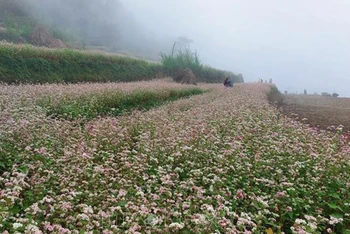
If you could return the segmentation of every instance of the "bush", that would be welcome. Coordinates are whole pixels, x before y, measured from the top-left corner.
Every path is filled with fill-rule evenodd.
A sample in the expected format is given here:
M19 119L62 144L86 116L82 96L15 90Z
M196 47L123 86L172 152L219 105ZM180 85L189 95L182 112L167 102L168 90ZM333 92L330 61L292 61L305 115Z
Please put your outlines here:
M281 107L284 103L284 98L281 92L280 92L276 86L272 86L268 93L267 92L267 97L270 104L276 105L277 107Z
M174 51L175 43L172 52L170 55L163 54L161 55L162 59L162 63L164 71L170 76L174 77L177 73L184 70L188 68L191 69L194 74L199 82L216 83L220 83L224 81L226 77L230 76L234 81L236 83L243 83L244 81L242 75L237 75L232 72L220 70L211 67L206 65L203 65L198 56L197 52L193 52L189 49Z
M338 97L340 95L336 93L333 93L332 96L334 97Z
M322 96L331 97L332 95L326 92L322 92L321 94Z

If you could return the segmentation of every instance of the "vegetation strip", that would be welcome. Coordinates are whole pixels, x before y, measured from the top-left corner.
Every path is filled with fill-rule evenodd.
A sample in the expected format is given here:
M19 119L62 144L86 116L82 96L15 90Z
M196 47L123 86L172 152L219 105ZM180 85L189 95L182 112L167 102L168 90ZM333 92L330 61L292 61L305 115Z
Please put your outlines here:
M50 98L43 98L38 101L38 105L44 108L48 116L62 118L71 120L81 118L92 119L101 116L117 116L134 109L148 110L153 107L159 106L167 102L176 100L182 98L205 93L208 91L196 87L194 88L170 89L164 89L160 91L144 90L136 90L131 93L126 94L122 92L105 92L77 97L69 97L61 99L59 102L55 102Z
M236 82L244 82L243 77L239 77L231 72L224 71L199 64L194 66L193 61L193 55L184 53L180 54L175 57L163 57L162 63L157 63L129 57L117 55L83 51L70 49L57 49L41 48L28 45L16 45L4 42L0 42L0 82L10 84L34 84L57 83L103 82L129 82L153 79L157 77L173 76L176 72L189 67L193 69L198 82L208 82L212 83L219 82L223 82L226 76L232 76Z
M128 81L149 80L154 78L158 73L162 71L161 65L156 63L151 63L143 60L121 56L111 55L99 53L86 52L69 49L56 49L40 48L28 45L16 45L0 42L0 81L6 83L30 83L34 84L53 83L68 83L91 82L101 82L114 81L123 82Z

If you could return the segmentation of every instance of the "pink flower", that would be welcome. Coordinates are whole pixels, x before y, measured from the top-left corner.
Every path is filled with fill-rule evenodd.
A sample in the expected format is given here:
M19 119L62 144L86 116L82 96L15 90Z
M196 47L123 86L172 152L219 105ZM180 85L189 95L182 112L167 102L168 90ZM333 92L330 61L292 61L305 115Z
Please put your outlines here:
M244 192L240 189L238 190L237 191L235 197L238 199L244 199L245 197L245 196Z
M230 220L225 218L219 221L219 225L223 228L224 228L230 224Z
M54 226L49 223L45 225L44 228L44 229L50 231L51 233L54 229Z
M45 147L41 147L38 151L39 153L43 155L47 154L47 151Z
M284 191L282 192L277 192L275 196L275 198L280 198L288 196L286 195L288 194Z
M120 189L119 192L118 196L119 198L124 197L127 193L127 191L123 189Z

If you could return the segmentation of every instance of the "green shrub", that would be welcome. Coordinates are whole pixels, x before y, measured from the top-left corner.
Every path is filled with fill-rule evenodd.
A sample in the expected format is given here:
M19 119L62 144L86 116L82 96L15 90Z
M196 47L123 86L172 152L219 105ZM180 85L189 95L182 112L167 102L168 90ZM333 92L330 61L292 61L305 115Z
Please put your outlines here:
M284 98L282 94L278 89L276 86L271 86L271 88L267 94L268 101L272 104L278 106L276 107L281 107L284 103Z
M170 76L174 77L176 73L185 69L190 68L196 77L200 82L215 83L220 83L224 81L226 77L230 76L234 81L236 83L244 83L243 77L240 76L228 71L219 70L206 65L203 65L199 58L197 52L193 52L189 49L174 51L175 43L171 54L169 55L163 53L161 56L162 58L162 64L165 72Z
M16 16L11 13L6 12L3 19L5 27L7 31L7 33L21 36L27 39L29 39L30 36L33 31L34 27L36 26L36 22L33 18L24 16Z

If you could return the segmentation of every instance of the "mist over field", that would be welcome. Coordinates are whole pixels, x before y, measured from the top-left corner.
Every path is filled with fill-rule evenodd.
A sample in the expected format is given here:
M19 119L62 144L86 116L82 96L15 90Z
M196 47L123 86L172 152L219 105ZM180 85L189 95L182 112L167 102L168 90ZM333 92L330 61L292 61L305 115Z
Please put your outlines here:
M25 12L54 27L64 29L68 35L78 35L79 40L95 48L106 47L110 52L129 53L159 61L161 52L169 53L175 40L181 37L193 42L185 45L197 50L203 62L217 68L244 74L245 82L254 82L261 78L265 80L273 79L281 91L302 93L305 88L309 93L335 92L343 96L350 96L350 76L350 47L349 43L350 33L348 26L350 22L350 2L345 0L325 1L310 0L306 2L300 0L285 2L275 0L257 1L220 0L216 1L202 0L99 0L49 0L45 1L33 0L0 0L0 2L19 2Z
M90 1L76 0L72 1L66 0L49 0L45 1L35 0L0 0L0 4L6 8L10 8L11 5L16 6L17 12L19 8L26 14L40 23L63 35L66 40L76 40L88 46L88 49L103 49L112 52L122 52L129 53L156 60L160 60L160 52L171 47L176 38L174 37L166 40L161 36L157 37L151 32L143 29L143 25L136 21L127 4L122 3L118 0L104 0ZM6 14L6 11L1 13Z
M311 0L306 2L300 0L287 2L275 0L260 1L256 0L243 1L235 0L220 0L216 1L200 0L179 1L173 0L166 1L152 0L146 1L130 0L123 2L143 25L158 34L163 33L179 35L185 35L194 40L193 46L198 49L203 59L214 66L239 72L243 74L246 82L272 78L281 91L297 92L301 94L305 88L311 94L315 92L336 92L343 96L350 96L350 62L349 58L350 46L348 42L350 38L350 32L348 28L350 17L348 13L350 9L350 2L345 0L327 1L321 1Z

